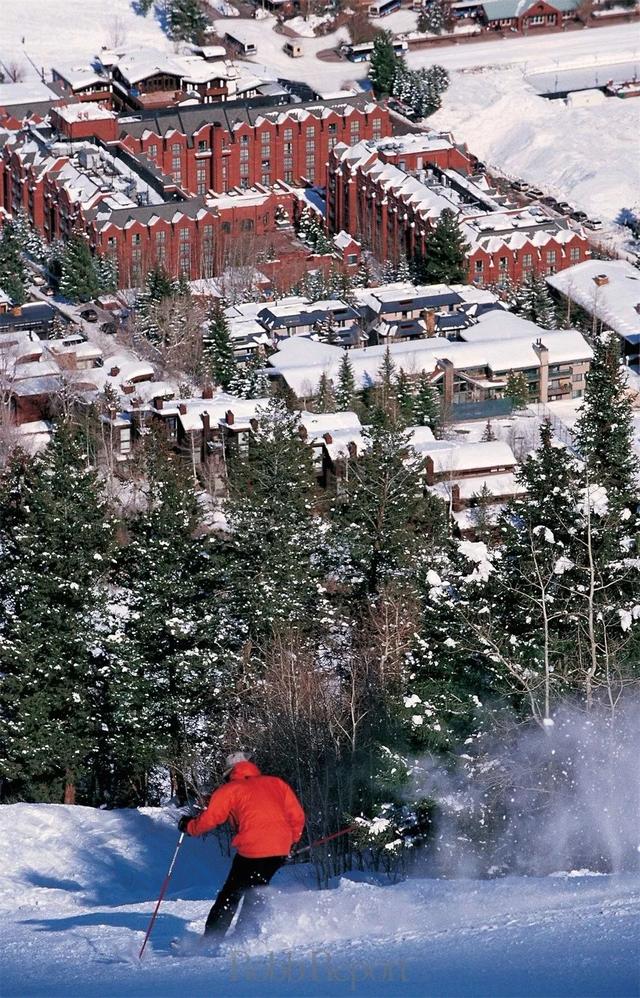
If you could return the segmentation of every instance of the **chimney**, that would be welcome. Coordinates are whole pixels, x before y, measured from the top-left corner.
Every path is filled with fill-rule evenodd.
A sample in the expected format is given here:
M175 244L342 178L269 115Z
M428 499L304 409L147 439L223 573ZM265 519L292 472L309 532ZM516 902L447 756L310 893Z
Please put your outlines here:
M351 441L347 445L349 457L350 459L355 460L357 457L357 446L355 442Z
M138 397L134 397L131 401L131 405L133 409L139 409L139 408L141 404L141 399Z
M460 492L460 487L457 483L452 485L451 492L451 496L452 508L453 512L460 512L463 508L465 504L461 501Z
M12 314L15 316L20 316L22 313L22 306L16 305L11 310Z
M427 454L425 461L425 475L427 484L431 486L434 485L435 481L434 463L432 457Z
M210 417L209 413L205 411L201 413L201 417L203 428L203 439L206 443L210 434Z
M202 399L208 400L213 398L213 387L211 383L207 383L203 388L202 395Z
M308 434L307 428L301 423L298 427L298 435L304 442L307 438Z
M323 438L326 443L329 444L333 443L333 438L330 432L326 432L323 434Z
M600 274L595 276L594 276L593 280L595 284L599 287L609 284L609 277L605 274Z
M187 407L185 403L179 403L179 411L180 415L186 415L187 413Z
M258 420L255 418L251 418L249 422L251 427L254 432L257 432L259 427Z
M126 383L122 385L122 390L124 394L129 395L134 392L135 386L131 383Z
M434 310L425 310L424 315L424 319L426 327L427 335L430 338L435 336L436 330L436 319Z
M231 410L227 410L226 414L225 415L225 420L226 424L230 426L234 424L235 418L233 413Z
M156 410L162 410L164 405L164 398L162 397L155 397L154 400L154 406Z
M120 372L120 368L117 366L113 366L110 370L109 374L111 378L112 377L117 377Z

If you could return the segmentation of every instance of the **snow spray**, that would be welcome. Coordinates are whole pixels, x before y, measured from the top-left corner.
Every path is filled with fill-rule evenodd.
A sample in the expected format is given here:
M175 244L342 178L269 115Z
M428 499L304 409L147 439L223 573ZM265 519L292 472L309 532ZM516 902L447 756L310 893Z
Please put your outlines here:
M425 759L419 760L413 774L413 796L430 796L437 804L435 837L418 862L421 874L447 877L516 874L540 875L582 869L609 874L640 869L640 700L628 698L614 711L595 708L588 713L576 707L560 707L549 727L521 724L506 741L470 740L469 753L461 754L453 768Z

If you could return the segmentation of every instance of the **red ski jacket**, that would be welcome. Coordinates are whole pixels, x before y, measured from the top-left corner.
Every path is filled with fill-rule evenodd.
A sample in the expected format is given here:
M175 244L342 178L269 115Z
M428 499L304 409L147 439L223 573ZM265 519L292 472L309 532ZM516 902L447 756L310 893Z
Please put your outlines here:
M228 782L214 792L205 811L186 825L188 835L197 836L209 831L229 820L236 833L231 843L243 857L258 858L288 855L292 847L301 837L305 822L305 814L294 792L285 781L273 776L263 776L257 766L250 762L240 762L232 770Z

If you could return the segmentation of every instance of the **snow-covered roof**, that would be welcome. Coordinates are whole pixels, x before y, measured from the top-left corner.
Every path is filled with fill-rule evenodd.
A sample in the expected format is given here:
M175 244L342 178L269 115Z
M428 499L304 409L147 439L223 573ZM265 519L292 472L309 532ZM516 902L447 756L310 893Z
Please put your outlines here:
M505 441L498 440L489 442L460 443L444 441L435 441L436 446L432 448L426 447L421 450L421 456L432 458L435 474L460 474L477 469L487 469L505 467L515 467L517 463L515 456L510 446Z
M479 495L485 488L494 498L516 496L525 493L525 487L519 483L514 473L509 472L494 474L462 477L457 479L453 477L449 480L437 483L430 487L431 491L440 496L446 501L450 501L452 485L458 486L460 500L468 501Z
M448 360L457 370L474 369L487 369L493 373L532 369L540 367L540 358L531 335L521 336L506 341L497 334L495 339L488 338L477 343L453 341L438 337L389 344L389 349L395 365L411 375L434 372L440 360ZM270 363L282 376L299 397L306 398L313 394L323 373L335 381L343 354L341 347L298 336L282 341L277 352L270 359ZM545 331L535 327L538 336L549 352L549 363L554 364L590 359L594 354L583 336L576 330ZM387 345L379 345L350 349L348 355L357 385L363 388L375 384ZM495 312L488 312L486 318L493 316Z
M185 432L194 432L202 429L202 414L209 414L211 426L224 421L227 411L233 412L235 419L234 426L247 423L258 415L258 409L264 408L268 403L268 398L248 399L243 399L220 391L211 399L184 399L175 404L186 406L186 413L178 412L178 417Z
M90 64L65 64L58 62L52 67L54 72L64 79L74 90L86 86L90 86L101 83L107 88L109 84L105 76L99 74Z
M0 84L0 107L8 107L21 104L40 103L59 100L59 95L43 83L36 81Z
M589 312L594 314L621 337L632 343L640 343L640 272L628 262L623 260L589 260L545 278L549 285L574 301ZM606 277L606 283L601 282ZM599 284L595 279L600 278Z
M114 113L101 105L92 101L86 101L62 106L55 109L56 115L69 123L85 120L97 121L98 120L111 120L115 119Z

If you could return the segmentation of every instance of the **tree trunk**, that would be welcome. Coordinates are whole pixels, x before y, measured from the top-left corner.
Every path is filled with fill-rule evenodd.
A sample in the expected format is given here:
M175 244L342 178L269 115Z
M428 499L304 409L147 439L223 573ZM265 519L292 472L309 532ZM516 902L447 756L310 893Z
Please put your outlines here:
M72 805L76 805L76 786L74 780L74 774L67 770L65 777L65 785L63 803Z

